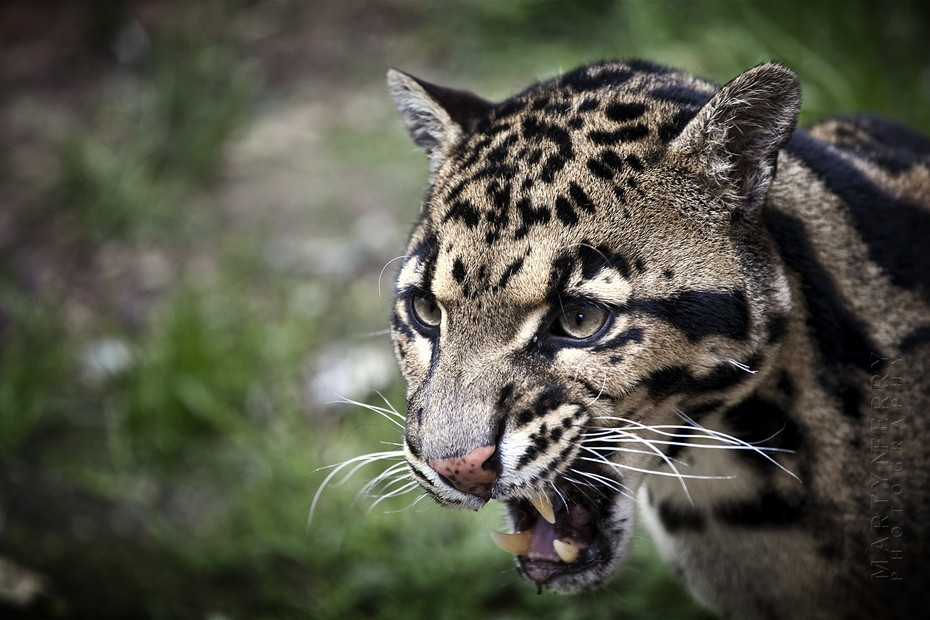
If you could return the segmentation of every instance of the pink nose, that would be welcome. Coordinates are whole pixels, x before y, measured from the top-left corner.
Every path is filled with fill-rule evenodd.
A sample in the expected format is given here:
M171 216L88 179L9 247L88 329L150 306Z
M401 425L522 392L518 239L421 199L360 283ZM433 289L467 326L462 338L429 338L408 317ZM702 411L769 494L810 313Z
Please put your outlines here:
M484 466L496 450L494 444L477 448L463 456L444 459L429 459L428 465L447 480L456 488L463 492L475 495L485 500L491 499L491 488L498 476L494 469Z

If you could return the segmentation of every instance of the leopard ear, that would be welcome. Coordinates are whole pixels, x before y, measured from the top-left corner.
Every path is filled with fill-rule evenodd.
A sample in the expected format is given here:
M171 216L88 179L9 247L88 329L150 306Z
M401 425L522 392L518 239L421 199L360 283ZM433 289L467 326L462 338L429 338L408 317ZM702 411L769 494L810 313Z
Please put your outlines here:
M799 81L793 72L777 64L767 63L746 71L721 88L687 125L671 146L672 153L679 152L692 166L697 165L709 185L724 196L735 197L742 205L752 208L762 203L774 174L778 152L789 140L797 122L801 98Z
M478 122L487 115L492 107L492 103L469 92L451 89L434 85L392 68L387 75L390 92L402 120L415 143L427 151L433 173L438 169L450 146L465 134L473 131Z

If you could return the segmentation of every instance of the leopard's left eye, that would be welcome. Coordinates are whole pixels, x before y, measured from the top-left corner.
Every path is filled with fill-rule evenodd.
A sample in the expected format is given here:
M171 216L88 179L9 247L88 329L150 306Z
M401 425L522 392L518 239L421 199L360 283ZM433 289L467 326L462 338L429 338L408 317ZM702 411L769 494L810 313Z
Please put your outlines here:
M572 304L564 307L553 327L556 335L568 337L575 339L585 339L594 335L607 323L608 313L604 308L591 304Z
M410 300L410 308L412 316L417 320L422 327L431 330L439 327L441 321L442 313L441 308L434 298L429 295L420 294L413 296Z

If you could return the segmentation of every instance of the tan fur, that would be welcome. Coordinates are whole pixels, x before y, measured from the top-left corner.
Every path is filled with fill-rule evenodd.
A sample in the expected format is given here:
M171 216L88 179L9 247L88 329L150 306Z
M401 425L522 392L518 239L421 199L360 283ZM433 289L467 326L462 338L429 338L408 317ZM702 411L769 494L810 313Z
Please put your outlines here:
M908 617L930 603L930 474L927 370L930 364L930 261L919 247L930 239L930 144L920 136L884 121L862 118L827 121L804 132L794 130L801 98L797 78L773 63L747 71L722 88L674 71L638 62L592 64L496 104L391 71L388 83L413 140L428 150L433 177L398 280L392 333L398 358L409 387L405 450L412 474L435 499L451 507L478 508L488 500L441 476L429 463L470 463L494 481L489 496L509 503L515 528L541 538L546 528L583 550L578 564L567 564L543 549L518 556L519 570L543 587L574 592L600 584L618 569L631 542L636 505L664 558L699 601L731 618ZM552 497L559 519L550 527L535 519L527 501L542 494ZM606 315L598 330L580 339L568 336L560 322ZM414 298L438 304L443 320L434 328L416 317Z

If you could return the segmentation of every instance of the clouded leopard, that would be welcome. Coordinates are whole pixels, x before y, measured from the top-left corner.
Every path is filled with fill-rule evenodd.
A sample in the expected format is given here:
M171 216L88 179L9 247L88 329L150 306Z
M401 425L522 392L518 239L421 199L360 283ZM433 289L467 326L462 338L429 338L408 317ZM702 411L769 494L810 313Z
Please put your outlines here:
M426 150L432 175L397 278L392 330L395 352L408 385L404 451L412 475L433 498L448 507L477 509L493 498L506 503L514 534L493 534L525 576L544 588L573 592L598 585L616 572L628 551L637 517L648 527L662 556L698 602L735 618L904 617L930 603L930 380L930 141L891 123L863 116L828 121L796 131L800 86L794 73L774 63L755 67L720 87L680 72L637 61L587 65L533 86L499 104L392 70L387 79L399 113L414 142Z

